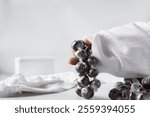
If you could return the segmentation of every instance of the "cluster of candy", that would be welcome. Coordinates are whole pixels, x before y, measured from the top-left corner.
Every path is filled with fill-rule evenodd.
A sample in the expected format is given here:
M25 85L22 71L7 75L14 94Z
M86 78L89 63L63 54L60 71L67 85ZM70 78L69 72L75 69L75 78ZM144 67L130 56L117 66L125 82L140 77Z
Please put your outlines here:
M97 89L101 86L101 82L97 79L96 78L96 77L99 73L99 71L95 68L98 63L99 62L97 58L92 55L91 46L91 44L86 44L81 40L75 40L72 44L72 48L75 52L74 56L75 56L78 62L75 67L76 71L79 73L79 76L77 80L76 81L76 93L80 96L86 99L89 99L93 97L94 96L94 92L98 90Z
M117 82L114 87L114 88L110 90L109 95L108 95L110 99L115 100L149 100L150 98L150 91L149 93L150 87L150 76L148 76L144 78L138 78L134 79L130 78L124 78L124 82Z

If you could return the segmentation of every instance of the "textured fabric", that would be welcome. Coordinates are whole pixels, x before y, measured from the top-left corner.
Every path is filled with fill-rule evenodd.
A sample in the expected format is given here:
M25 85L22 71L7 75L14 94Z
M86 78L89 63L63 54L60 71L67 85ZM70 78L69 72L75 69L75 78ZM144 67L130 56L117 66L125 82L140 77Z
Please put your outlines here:
M24 92L39 93L37 94L48 93L54 93L64 91L72 88L76 85L75 84L74 80L75 81L77 77L77 75L71 72L64 72L66 73L54 74L50 75L36 76L25 78L23 75L19 74L14 75L5 80L0 82L0 97L4 97L13 96L17 95L19 93Z
M104 72L112 74L116 76L123 77L131 78L142 77L148 75L150 75L150 23L139 22L135 22L129 24L114 28L104 31L103 30L96 34L93 40L92 45L93 43L92 49L93 53L100 61L100 62L97 67L98 68L100 72Z

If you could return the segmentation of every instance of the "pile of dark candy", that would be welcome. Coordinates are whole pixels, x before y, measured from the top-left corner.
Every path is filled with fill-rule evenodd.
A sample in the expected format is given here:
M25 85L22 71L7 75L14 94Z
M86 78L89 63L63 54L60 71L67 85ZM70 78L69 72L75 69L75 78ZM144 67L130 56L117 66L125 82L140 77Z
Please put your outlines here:
M92 55L91 46L93 45L89 44L85 44L82 40L75 40L72 44L72 48L75 52L74 56L75 56L78 61L78 62L75 67L76 71L78 72L79 76L76 81L76 91L77 95L78 95L86 99L89 99L93 97L94 96L94 92L98 90L97 89L101 86L101 82L97 79L96 80L96 76L99 74L99 71L95 68L98 63L99 62L97 58Z
M148 77L140 78L124 78L124 82L119 82L115 83L115 85L113 89L111 89L108 95L110 99L115 100L150 100L150 76L146 76Z
M76 91L77 95L86 99L89 99L93 97L95 92L101 86L101 82L95 77L99 74L99 72L96 68L96 66L98 63L99 62L97 58L92 55L91 46L93 45L89 44L85 44L82 40L75 40L72 44L72 48L75 52L74 57L75 55L76 59L78 62L75 67L75 68L79 75L78 79L76 81ZM124 78L124 82L116 82L114 88L110 90L108 95L110 99L115 100L150 100L150 76L148 76L144 78Z

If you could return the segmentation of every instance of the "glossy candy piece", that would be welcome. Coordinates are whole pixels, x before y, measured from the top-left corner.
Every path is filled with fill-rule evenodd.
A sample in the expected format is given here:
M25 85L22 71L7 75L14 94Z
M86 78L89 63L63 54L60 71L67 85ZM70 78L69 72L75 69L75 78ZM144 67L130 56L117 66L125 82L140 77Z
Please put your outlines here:
M76 83L77 87L81 88L85 88L84 87L81 83L82 82L76 81Z
M137 92L145 92L146 91L143 87L139 87L137 90Z
M94 95L94 90L90 87L84 87L86 88L82 88L81 93L82 97L86 99L89 99L93 97Z
M121 85L118 89L121 91L129 91L130 89L130 87L126 85Z
M136 100L142 100L142 93L137 93L136 96Z
M88 75L90 77L96 77L99 73L97 69L90 69Z
M142 94L136 98L140 99L138 100L150 100L150 93L148 92L142 92Z
M91 88L93 88L94 90L98 90L96 89L100 88L101 84L100 80L96 79L92 81L91 84Z
M130 91L131 84L129 83L132 83L127 80L125 83L121 82L116 82L114 86L116 88L120 91L122 96L121 97L122 100L128 100L129 99Z
M133 78L132 81L132 83L135 83L140 84L140 82L137 78Z
M120 90L116 88L112 88L114 89L111 89L108 95L110 99L115 100L121 100L122 99L122 95Z
M124 82L131 82L132 84L132 78L124 78Z
M146 95L149 93L145 92L137 92L136 95L136 100L146 100L146 97L148 100L149 95Z
M127 81L127 82L124 83L124 85L128 86L126 87L131 87L132 83Z
M121 86L117 88L121 91L122 97L121 99L124 100L128 100L129 99L130 91L130 86L123 84L124 85L119 85Z
M130 92L129 95L129 100L136 100L136 94L134 92Z
M116 82L114 86L116 88L120 88L123 84L123 82Z
M87 65L83 62L78 62L75 67L75 68L77 72L82 74L85 73L86 73L87 69Z
M74 51L77 51L79 49L83 49L85 46L83 41L81 40L77 40L73 41L73 42L71 46Z
M146 93L146 91L142 86L141 84L137 83L133 83L131 86L129 99L132 100L141 100L141 96L142 96L145 91Z
M83 60L87 58L87 53L82 49L78 50L75 52L75 57L79 58L77 59L82 59Z
M81 76L78 80L78 81L81 85L82 86L84 87L89 85L90 84L90 80L89 80L88 76L84 75L86 76Z
M130 91L133 92L138 92L139 90L140 87L141 89L142 85L138 83L133 83L131 86Z
M142 86L146 89L150 89L150 76L146 76L148 77L143 78L141 82Z
M138 78L124 78L124 82L127 83L125 82L137 83L137 82L140 83Z
M95 67L98 63L98 59L97 58L93 56L89 56L89 58L87 60L88 64L92 67Z
M85 47L85 51L89 57L90 54L91 56L92 51L91 50L91 45Z
M75 89L76 94L81 97L82 97L81 92L81 88L77 87Z
M129 100L129 98L130 92L128 91L122 91L122 100Z

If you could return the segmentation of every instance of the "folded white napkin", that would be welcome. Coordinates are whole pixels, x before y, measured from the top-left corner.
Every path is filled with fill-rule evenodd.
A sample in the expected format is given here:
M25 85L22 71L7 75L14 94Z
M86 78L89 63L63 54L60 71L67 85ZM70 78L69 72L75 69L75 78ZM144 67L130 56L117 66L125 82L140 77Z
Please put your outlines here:
M98 68L100 72L104 72L112 74L116 76L130 78L142 77L145 76L150 75L150 23L139 22L135 22L126 25L110 29L105 31L101 31L97 33L93 40L92 44L92 50L94 55L100 60L100 64L96 67Z
M3 97L14 96L18 93L22 92L26 92L41 93L52 93L64 91L72 88L76 85L75 84L74 80L75 81L77 77L77 75L72 72L66 72L64 73L48 75L42 75L36 76L25 78L23 75L19 74L14 75L5 80L0 82L0 97Z

